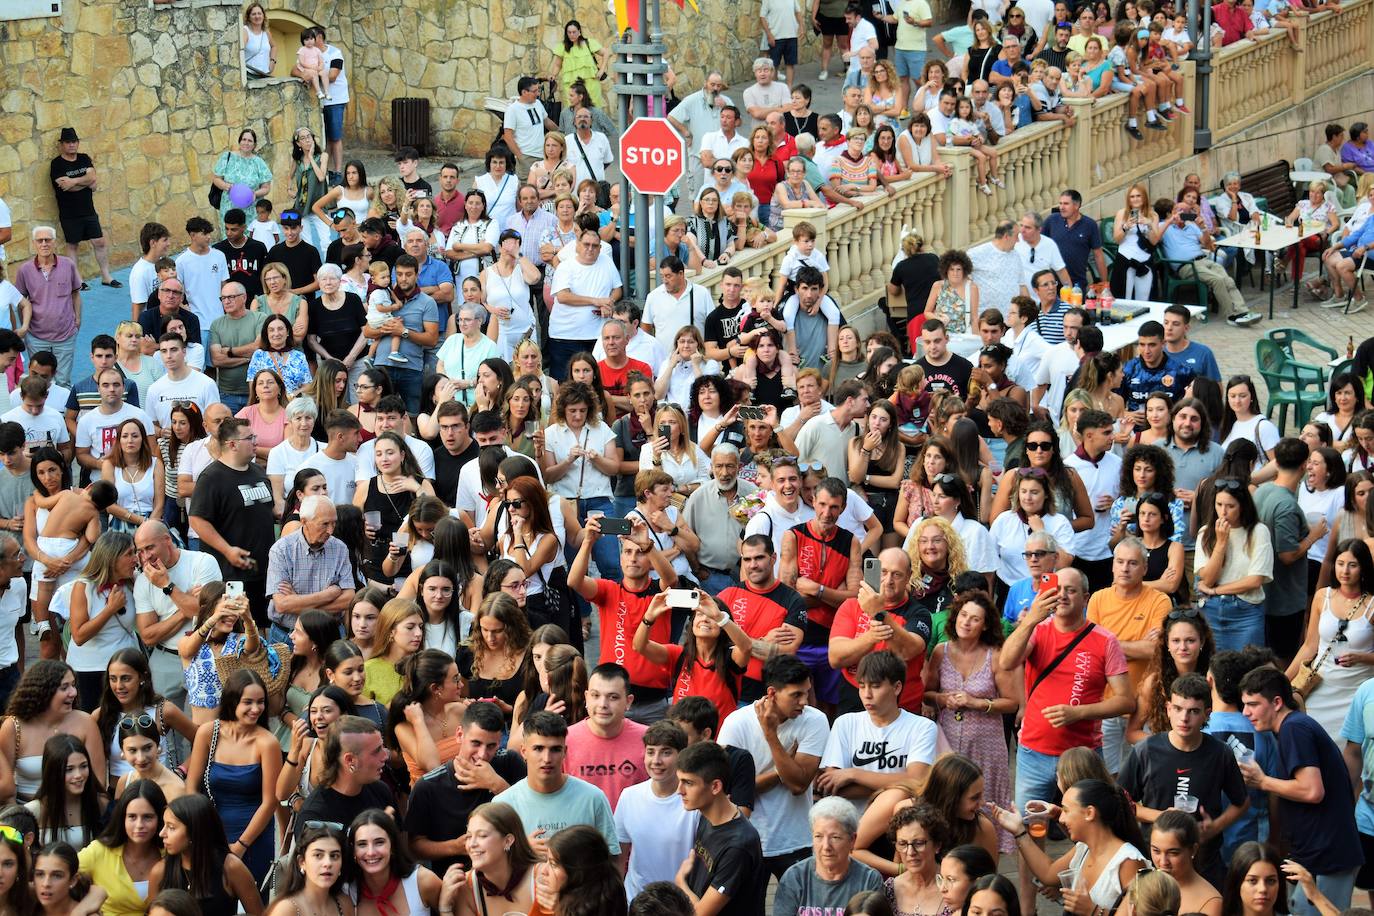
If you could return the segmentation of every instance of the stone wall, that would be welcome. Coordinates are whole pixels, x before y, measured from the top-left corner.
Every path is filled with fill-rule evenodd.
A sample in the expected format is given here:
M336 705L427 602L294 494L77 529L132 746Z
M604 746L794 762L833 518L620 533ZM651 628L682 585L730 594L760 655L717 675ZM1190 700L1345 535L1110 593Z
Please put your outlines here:
M608 47L614 39L614 19L606 0L491 0L487 3L420 0L385 7L366 0L266 0L267 10L290 9L326 27L331 42L346 52L353 103L347 115L348 135L371 145L390 145L391 135L390 101L397 97L418 96L430 99L435 152L478 155L485 151L499 124L483 109L486 97L512 97L520 75L547 75L566 20L578 18L587 34ZM706 68L721 68L732 83L753 81L749 66L758 53L759 29L756 4L714 0L698 0L702 12L680 11L671 0L663 0L661 24L683 95L702 85Z
M0 71L6 75L0 89L0 194L12 209L16 239L5 248L11 263L29 256L28 232L34 224L54 222L57 210L48 179L48 161L59 152L56 139L62 126L75 126L101 177L94 199L117 263L127 263L137 256L137 233L144 222L154 219L167 225L179 243L185 220L194 214L208 215L208 177L217 158L244 125L257 130L261 150L277 177L273 200L283 200L290 168L290 138L298 123L321 129L319 110L297 81L270 81L260 88L245 89L241 75L238 32L239 0L181 0L174 5L153 7L134 0L70 0L59 18L25 20L0 24ZM96 270L86 245L81 266L87 276Z

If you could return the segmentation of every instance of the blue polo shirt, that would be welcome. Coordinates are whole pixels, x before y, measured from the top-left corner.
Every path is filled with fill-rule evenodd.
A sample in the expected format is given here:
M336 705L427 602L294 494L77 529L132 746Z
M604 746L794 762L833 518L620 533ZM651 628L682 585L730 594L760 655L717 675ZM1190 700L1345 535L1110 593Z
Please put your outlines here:
M405 327L413 333L424 332L424 322L433 322L437 324L439 320L438 307L433 298L423 293L419 293L403 303L401 308L392 315L401 319ZM417 372L424 372L424 349L416 343L403 339L399 341L401 354L407 359L405 367L388 359L391 349L391 337L380 337L377 354L378 364L382 366L408 369Z
M1169 356L1191 371L1194 377L1199 376L1219 381L1221 378L1219 366L1211 349L1205 345L1190 340L1188 345L1184 350L1176 352L1169 352Z
M1194 261L1206 254L1202 244L1202 230L1194 221L1181 226L1171 225L1167 226L1162 236L1161 242L1167 259L1178 261Z
M1102 248L1101 234L1097 222L1083 214L1071 227L1060 213L1054 212L1045 220L1043 231L1057 244L1073 283L1083 289L1087 288L1087 265L1092 252Z
M1172 355L1165 352L1163 361L1159 366L1152 368L1146 365L1141 357L1136 357L1127 362L1123 369L1123 379L1118 392L1125 399L1127 411L1143 410L1148 396L1161 389L1170 393L1172 403L1177 403L1184 395L1184 389L1193 376L1192 372Z
M420 267L417 277L417 286L422 288L429 286L438 286L444 283L453 284L453 270L444 260L429 256ZM446 326L450 311L449 306L446 304L439 307L439 320L441 335Z

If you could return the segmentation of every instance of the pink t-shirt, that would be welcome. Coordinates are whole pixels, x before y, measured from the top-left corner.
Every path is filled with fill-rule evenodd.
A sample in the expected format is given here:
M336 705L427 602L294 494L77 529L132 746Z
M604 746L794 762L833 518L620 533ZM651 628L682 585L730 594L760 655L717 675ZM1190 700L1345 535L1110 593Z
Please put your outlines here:
M297 52L297 64L303 69L322 71L324 62L323 55L320 49L312 46L301 46Z
M619 735L611 739L599 738L590 731L587 719L570 727L568 731L564 771L597 787L605 793L614 811L622 790L649 779L643 764L644 752L642 737L648 727L626 719Z
M275 421L269 423L263 419L258 410L258 405L254 404L243 408L235 415L240 419L247 420L251 430L257 437L257 447L269 449L284 441L286 413L284 409L279 411Z

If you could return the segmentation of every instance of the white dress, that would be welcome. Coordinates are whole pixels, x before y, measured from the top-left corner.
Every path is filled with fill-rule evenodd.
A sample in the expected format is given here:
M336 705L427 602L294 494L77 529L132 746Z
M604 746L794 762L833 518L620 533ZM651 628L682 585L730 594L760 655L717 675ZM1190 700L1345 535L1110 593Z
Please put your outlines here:
M483 272L482 278L488 309L511 308L510 318L503 320L498 319L499 333L499 348L503 359L510 360L515 347L521 339L533 332L534 318L530 302L530 291L517 262L509 277L502 276L497 265L493 265Z
M1327 589L1323 602L1318 630L1319 642L1313 662L1322 661L1317 670L1323 681L1306 698L1306 712L1322 726L1339 746L1344 746L1344 739L1339 736L1358 687L1374 674L1374 665L1340 666L1336 661L1344 652L1374 652L1374 628L1370 621L1370 599L1366 598L1359 611L1348 623L1335 616L1330 607L1331 590Z

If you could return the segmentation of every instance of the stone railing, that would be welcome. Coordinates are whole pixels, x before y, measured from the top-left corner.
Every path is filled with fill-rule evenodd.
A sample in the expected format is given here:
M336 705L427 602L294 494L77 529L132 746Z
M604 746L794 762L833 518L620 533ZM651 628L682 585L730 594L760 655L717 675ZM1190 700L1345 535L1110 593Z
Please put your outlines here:
M1374 0L1357 0L1344 4L1339 12L1325 11L1298 21L1300 50L1294 48L1283 29L1216 50L1213 64L1211 125L1216 143L1311 97L1335 83L1370 67Z
M747 252L731 262L748 276L774 276L791 244L791 228L802 219L814 225L830 264L829 286L850 317L869 309L884 293L891 266L901 250L901 229L908 226L924 238L929 249L967 248L990 239L998 222L1032 209L1044 214L1057 204L1060 190L1075 186L1087 201L1114 198L1159 169L1193 155L1193 116L1178 116L1165 131L1143 129L1144 140L1134 141L1125 130L1127 96L1114 94L1103 99L1068 99L1077 120L1071 129L1059 122L1030 125L998 145L999 171L1007 186L987 196L977 190L977 166L967 148L941 148L940 155L954 171L948 179L929 174L897 184L892 192L863 198L863 210L848 206L788 211L777 243ZM1354 0L1339 11L1317 14L1300 23L1306 51L1294 52L1284 32L1220 49L1214 62L1211 122L1215 142L1228 137L1368 67L1374 59L1374 0ZM1195 110L1196 83L1193 62L1184 63L1185 98ZM722 272L715 268L693 279L715 294ZM902 303L888 303L900 314Z

